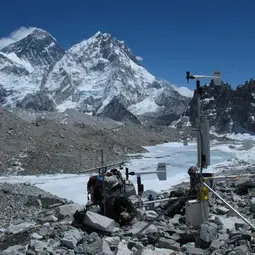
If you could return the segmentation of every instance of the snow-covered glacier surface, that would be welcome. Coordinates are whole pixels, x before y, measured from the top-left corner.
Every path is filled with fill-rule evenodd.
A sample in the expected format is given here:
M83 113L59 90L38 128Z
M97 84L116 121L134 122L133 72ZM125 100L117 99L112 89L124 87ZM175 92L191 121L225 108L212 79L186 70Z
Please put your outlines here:
M156 174L153 174L142 176L142 182L144 185L144 189L151 189L157 191L168 189L172 186L188 179L187 170L190 166L196 164L196 143L191 143L187 146L185 146L181 143L167 143L161 145L146 147L149 153L140 154L134 155L127 161L126 166L131 171L141 172L142 171L155 171L159 162L165 162L167 165L167 181L159 181ZM87 200L86 188L88 179L90 175L86 174L79 175L63 174L58 174L56 175L28 176L16 176L0 177L0 182L17 183L29 181L32 184L55 195L71 200L77 203L84 204ZM229 147L224 145L216 145L211 147L211 165L207 171L213 171L215 164L220 163L232 158L233 154ZM136 184L136 177L131 175L130 179Z

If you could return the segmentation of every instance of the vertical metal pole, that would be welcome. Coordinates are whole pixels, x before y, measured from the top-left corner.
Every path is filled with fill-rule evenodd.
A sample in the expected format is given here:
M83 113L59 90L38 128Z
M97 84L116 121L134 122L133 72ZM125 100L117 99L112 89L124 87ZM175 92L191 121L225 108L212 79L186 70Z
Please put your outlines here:
M198 164L197 164L200 168L200 172L202 175L202 157L201 140L201 109L200 92L200 81L198 80L196 80L197 98L197 106L198 110L197 121L198 128L197 141L197 148Z
M101 163L102 167L101 169L103 176L102 175L103 180L102 189L103 189L103 193L104 207L104 215L106 215L106 199L105 184L105 174L104 172L105 170L103 166L104 164L104 153L102 149L101 151Z
M104 153L102 149L101 151L101 163L102 167L104 163Z

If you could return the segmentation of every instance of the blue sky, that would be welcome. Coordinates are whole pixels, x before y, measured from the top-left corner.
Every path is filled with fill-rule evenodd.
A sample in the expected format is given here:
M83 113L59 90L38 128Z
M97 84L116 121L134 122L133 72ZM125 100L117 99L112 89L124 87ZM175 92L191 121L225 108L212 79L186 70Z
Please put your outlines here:
M52 34L64 48L68 48L84 39L88 38L98 31L111 33L115 38L126 41L134 54L143 57L142 63L152 74L161 79L165 79L179 86L185 86L194 87L194 82L188 85L184 79L187 69L196 74L212 74L216 69L221 71L225 82L229 82L234 87L251 78L255 78L255 18L254 14L255 0L174 0L130 0L126 1L104 0L91 1L87 0L80 1L50 0L37 1L25 0L13 0L11 1L1 1L0 30L0 38L6 37L13 31L22 26L29 27L38 27L46 30Z

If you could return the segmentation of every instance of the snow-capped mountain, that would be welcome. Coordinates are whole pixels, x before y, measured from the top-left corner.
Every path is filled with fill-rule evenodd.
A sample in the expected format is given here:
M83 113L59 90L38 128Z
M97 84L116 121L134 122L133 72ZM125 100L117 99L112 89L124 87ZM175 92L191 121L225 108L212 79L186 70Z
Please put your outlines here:
M57 61L62 58L65 52L58 44L55 38L53 38L50 34L43 30L35 28L29 35L24 38L1 49L1 52L5 53L7 56L20 64L25 66L29 71L33 71L35 68L49 66Z
M22 100L23 100L26 95L35 93L41 91L40 87L43 77L51 65L53 65L64 55L65 51L59 46L54 38L44 30L38 29L34 29L31 33L24 38L7 46L0 50L0 90L5 92L6 97L0 95L0 99L6 107L13 107Z
M184 88L178 88L164 81L159 81L143 67L125 43L114 38L110 34L98 32L90 38L75 45L65 52L51 35L40 29L35 29L27 36L21 40L7 46L0 51L0 100L5 102L4 106L15 106L40 110L53 110L64 111L69 108L79 109L85 112L100 115L114 98L114 105L123 106L135 116L153 114L158 116L169 114L179 115L185 111L190 100L191 91Z
M183 99L185 98L175 90L173 86L165 82L159 81L142 66L131 51L124 42L116 40L109 34L99 32L87 40L73 46L55 66L49 74L47 79L43 85L57 106L57 110L64 110L69 107L76 107L88 112L95 112L99 114L103 111L104 107L109 104L114 97L117 97L121 104L136 115L141 115L148 112L156 112L165 110L164 106L156 103L163 94L170 91Z
M216 132L221 133L236 133L251 132L255 133L255 81L251 79L250 81L245 83L245 85L239 86L234 91L229 84L219 86L215 86L213 81L208 85L202 86L201 106L203 114L209 119L210 125ZM191 121L194 126L197 116L197 100L194 96L190 103L188 114L191 118Z

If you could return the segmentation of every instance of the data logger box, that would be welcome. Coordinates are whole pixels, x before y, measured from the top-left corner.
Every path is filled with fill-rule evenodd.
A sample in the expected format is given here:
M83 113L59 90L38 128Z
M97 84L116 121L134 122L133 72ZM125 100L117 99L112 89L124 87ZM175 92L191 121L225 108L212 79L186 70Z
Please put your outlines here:
M190 200L188 201L187 201L185 206L186 220L186 225L189 225L194 227L198 227L203 223L208 221L209 209L208 205L208 201Z

